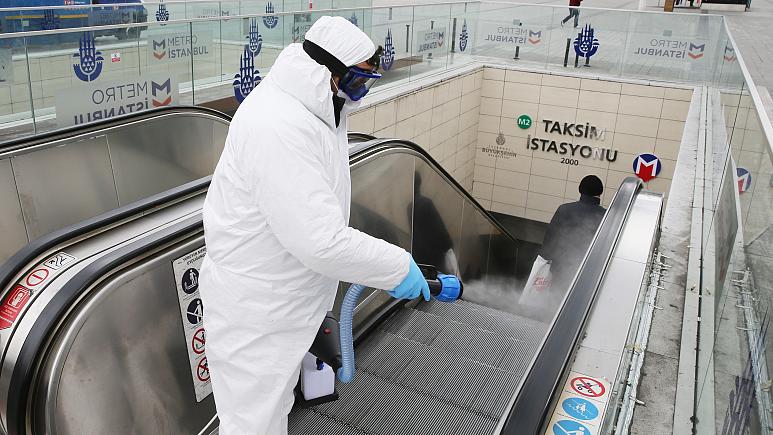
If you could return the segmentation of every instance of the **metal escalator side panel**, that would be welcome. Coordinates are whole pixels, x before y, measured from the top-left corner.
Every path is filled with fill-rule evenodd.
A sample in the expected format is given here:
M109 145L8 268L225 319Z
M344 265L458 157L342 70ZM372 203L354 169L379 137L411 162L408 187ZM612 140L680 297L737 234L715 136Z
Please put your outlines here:
M201 216L196 216L158 232L152 236L138 240L112 252L83 269L64 285L54 298L48 303L34 322L18 354L10 380L7 408L7 429L9 435L18 435L27 433L30 415L31 400L37 379L39 365L47 350L47 344L56 332L56 328L88 289L99 283L105 276L133 261L147 252L159 249L180 238L182 234L191 234L201 231Z
M514 398L507 415L500 423L501 434L538 434L548 415L550 405L568 368L568 364L579 341L598 290L635 198L642 187L641 181L633 177L629 177L622 183L605 216L562 304L538 353L533 361L518 393Z

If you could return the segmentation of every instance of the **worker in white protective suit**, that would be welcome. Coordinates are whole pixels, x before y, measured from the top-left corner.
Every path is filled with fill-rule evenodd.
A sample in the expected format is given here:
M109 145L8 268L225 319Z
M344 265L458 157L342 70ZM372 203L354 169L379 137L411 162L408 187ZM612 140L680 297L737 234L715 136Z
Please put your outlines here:
M292 406L301 362L327 312L332 309L339 280L387 290L396 298L414 299L420 295L429 300L429 287L409 253L401 248L348 227L351 191L346 116L378 77L379 53L366 34L342 17L322 17L308 30L304 44L291 44L281 52L266 78L248 95L235 114L204 205L204 226L207 252L200 274L200 290L204 308L204 325L207 336L206 353L222 435L279 434L287 433L287 416Z

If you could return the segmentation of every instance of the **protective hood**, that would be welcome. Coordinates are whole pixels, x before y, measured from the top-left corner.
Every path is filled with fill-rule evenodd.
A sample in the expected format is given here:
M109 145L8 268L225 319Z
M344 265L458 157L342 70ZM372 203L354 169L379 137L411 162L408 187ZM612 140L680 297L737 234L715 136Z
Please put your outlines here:
M353 66L369 59L375 52L376 47L368 36L348 20L342 17L321 16L312 26L305 35L305 39L311 41L331 54L347 66Z

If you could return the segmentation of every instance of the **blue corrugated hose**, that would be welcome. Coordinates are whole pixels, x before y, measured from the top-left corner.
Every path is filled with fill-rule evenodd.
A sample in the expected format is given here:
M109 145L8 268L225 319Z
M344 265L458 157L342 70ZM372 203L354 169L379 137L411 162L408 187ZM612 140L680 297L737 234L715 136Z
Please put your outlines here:
M355 358L353 344L353 338L352 327L354 310L361 295L366 287L359 284L352 284L346 293L341 306L340 323L340 343L342 358L342 366L338 369L337 374L338 379L344 383L348 383L353 379L355 372Z

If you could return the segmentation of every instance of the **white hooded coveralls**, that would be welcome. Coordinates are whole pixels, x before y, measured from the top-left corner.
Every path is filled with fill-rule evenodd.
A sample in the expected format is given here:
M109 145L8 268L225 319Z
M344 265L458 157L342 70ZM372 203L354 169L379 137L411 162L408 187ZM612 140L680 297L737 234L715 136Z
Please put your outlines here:
M407 276L410 255L403 249L348 227L351 190L345 113L336 129L329 70L308 57L300 44L292 44L282 51L267 76L251 93L237 110L230 126L224 149L213 176L203 210L207 253L201 270L200 285L207 339L206 352L222 435L285 434L302 357L308 350L326 313L332 308L339 281L354 282L380 289L393 289ZM371 58L376 48L366 35L344 18L321 17L305 36L350 67Z

